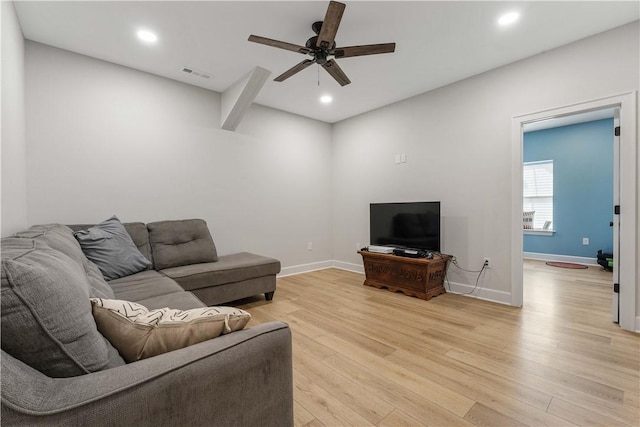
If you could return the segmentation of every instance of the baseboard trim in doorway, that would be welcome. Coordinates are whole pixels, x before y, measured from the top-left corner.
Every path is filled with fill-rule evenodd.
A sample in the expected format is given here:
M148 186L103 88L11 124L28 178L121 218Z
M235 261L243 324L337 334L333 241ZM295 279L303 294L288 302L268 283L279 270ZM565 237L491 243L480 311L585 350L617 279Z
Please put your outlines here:
M511 294L508 292L500 291L489 289L479 288L479 287L474 290L474 286L455 282L445 282L445 288L449 293L462 295L483 300L507 305L511 305Z
M597 258L582 257L574 256L561 255L540 253L530 252L523 252L523 258L527 259L543 261L548 261L563 262L581 264L592 266L598 266L597 262Z

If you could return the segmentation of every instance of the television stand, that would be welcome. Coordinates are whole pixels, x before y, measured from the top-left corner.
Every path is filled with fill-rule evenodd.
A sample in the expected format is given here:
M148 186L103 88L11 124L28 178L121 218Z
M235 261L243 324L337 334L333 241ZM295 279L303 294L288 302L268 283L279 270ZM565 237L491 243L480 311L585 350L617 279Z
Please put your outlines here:
M358 251L362 256L366 278L363 285L379 288L385 288L393 292L401 292L407 295L416 297L425 300L429 300L435 296L445 293L444 282L448 263L453 257L449 255L435 255L433 259L403 257L390 254L383 254L364 251Z

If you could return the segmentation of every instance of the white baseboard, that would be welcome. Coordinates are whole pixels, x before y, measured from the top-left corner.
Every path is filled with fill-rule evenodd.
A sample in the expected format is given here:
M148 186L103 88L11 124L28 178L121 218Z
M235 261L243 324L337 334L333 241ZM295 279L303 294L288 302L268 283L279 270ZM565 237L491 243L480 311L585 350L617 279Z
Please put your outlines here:
M640 333L640 316L637 316L635 320L635 331L636 333Z
M597 258L582 257L562 255L540 253L530 252L523 252L523 258L528 259L544 261L567 262L588 265L598 266L597 262Z
M459 294L470 297L488 301L507 305L511 305L511 293L507 292L481 288L476 288L474 291L474 286L470 285L453 282L445 282L445 287L448 293Z
M331 268L335 268L357 273L364 274L364 269L363 265L334 260L326 260L328 261L323 261L286 267L283 267L277 277L283 277L300 274Z
M361 264L357 264L345 262L341 261L333 260L333 267L335 268L344 270L357 273L364 274L364 266Z
M282 268L281 273L277 276L278 278L295 275L330 268L335 268L361 274L364 274L364 265L335 260L328 260L319 262L287 267ZM472 294L473 286L454 282L449 282L444 284L448 292L455 294L465 294L470 297L498 303L507 305L511 305L511 294L507 292L481 288L477 288Z
M293 266L287 267L283 267L277 277L283 277L305 273L325 269L333 267L333 261L329 260L327 261L323 261Z

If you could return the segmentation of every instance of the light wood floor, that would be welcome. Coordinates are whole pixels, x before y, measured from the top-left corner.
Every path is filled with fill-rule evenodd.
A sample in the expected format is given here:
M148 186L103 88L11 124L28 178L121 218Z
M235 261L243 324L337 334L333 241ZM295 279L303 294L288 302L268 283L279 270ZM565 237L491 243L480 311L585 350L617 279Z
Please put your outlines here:
M363 286L364 275L330 269L279 279L273 302L245 300L243 305L253 316L250 325L278 319L288 322L293 334L294 399L295 425L300 426L489 426L640 425L639 405L640 335L623 331L611 321L611 274L594 267L584 270L568 270L549 267L540 262L526 261L525 266L525 306L520 309L451 294L441 295L427 302L400 294Z

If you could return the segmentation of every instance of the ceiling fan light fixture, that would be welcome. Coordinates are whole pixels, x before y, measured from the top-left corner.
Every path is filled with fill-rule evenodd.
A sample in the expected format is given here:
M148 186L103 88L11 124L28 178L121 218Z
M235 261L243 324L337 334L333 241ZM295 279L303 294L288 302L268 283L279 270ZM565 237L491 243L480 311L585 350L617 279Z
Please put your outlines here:
M146 43L154 43L156 42L158 38L156 34L151 31L143 29L141 29L136 32L137 38Z
M329 104L331 103L333 99L332 96L328 95L324 95L320 97L320 102L324 104Z
M505 27L513 24L518 20L520 16L518 12L513 11L504 14L500 16L498 20L498 24L503 27Z
M312 24L312 29L316 35L307 40L305 46L290 43L250 34L248 41L312 56L313 60L307 59L295 65L274 79L274 81L282 82L313 64L319 64L341 87L352 83L335 59L342 58L395 52L395 43L373 44L342 47L337 48L335 38L346 4L331 0L323 21L317 21ZM330 100L320 101L329 104ZM334 59L329 59L332 55Z

